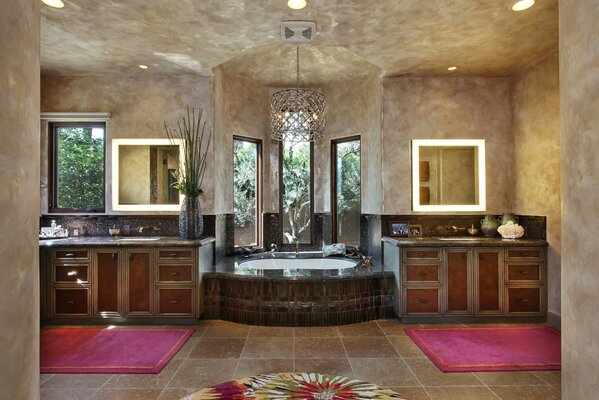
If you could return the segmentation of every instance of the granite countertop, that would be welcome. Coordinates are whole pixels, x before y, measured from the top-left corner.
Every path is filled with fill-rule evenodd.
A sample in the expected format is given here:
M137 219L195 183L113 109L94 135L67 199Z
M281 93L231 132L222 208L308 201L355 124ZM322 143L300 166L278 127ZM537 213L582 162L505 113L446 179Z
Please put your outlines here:
M490 238L477 236L475 237L399 237L382 237L381 241L401 247L491 247L544 247L548 246L547 240L541 239L531 239L527 238L513 239L504 239L497 237Z
M184 239L179 237L152 237L134 236L122 237L100 236L86 236L84 237L74 237L55 239L40 239L39 244L40 248L51 247L69 247L74 246L97 247L101 246L120 247L130 246L167 247L176 246L191 247L199 247L207 245L215 241L214 237L207 236L199 239L193 240Z
M351 268L322 270L300 269L279 269L273 270L259 269L255 269L243 266L243 262L259 259L270 259L274 258L295 259L295 254L291 252L278 252L274 257L269 253L261 253L253 255L248 258L243 258L242 256L226 257L218 263L213 271L204 273L204 277L216 277L224 275L235 278L248 279L289 280L319 280L357 278L361 278L371 276L393 276L393 271L385 269L384 265L373 260L371 268L363 268L361 260L348 257L327 257L327 259L339 259L356 261L356 266ZM310 258L322 258L322 252L315 251L313 252L302 252L299 258L303 259Z

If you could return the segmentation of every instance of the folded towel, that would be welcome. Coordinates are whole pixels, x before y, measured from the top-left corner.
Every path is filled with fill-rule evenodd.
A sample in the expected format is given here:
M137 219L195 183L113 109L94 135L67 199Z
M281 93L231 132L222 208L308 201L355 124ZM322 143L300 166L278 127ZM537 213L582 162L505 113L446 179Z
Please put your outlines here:
M322 250L324 258L330 256L335 255L340 255L344 256L346 253L346 248L345 244L341 243L337 243L335 244L327 245L323 245Z

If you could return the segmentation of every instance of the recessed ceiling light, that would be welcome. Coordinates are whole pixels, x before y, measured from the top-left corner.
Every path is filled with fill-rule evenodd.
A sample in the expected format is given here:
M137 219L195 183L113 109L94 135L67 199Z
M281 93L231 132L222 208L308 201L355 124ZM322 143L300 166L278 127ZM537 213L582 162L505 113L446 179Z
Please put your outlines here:
M293 9L298 10L305 8L307 4L306 0L288 0L287 4L288 6L289 7Z
M60 0L42 0L43 3L51 7L56 8L63 8L64 6L64 2Z
M137 66L141 69L145 70L149 68L149 66L144 64L140 64Z
M456 66L451 66L446 69L449 71L454 71L458 69L458 67Z
M518 1L512 5L512 10L515 11L522 11L527 9L531 7L535 4L535 0L522 0Z

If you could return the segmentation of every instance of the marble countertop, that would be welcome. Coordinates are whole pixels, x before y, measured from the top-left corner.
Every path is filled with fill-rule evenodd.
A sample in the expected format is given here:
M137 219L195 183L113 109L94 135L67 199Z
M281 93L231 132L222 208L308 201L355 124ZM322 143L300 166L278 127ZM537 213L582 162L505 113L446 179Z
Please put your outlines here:
M241 256L227 257L220 261L211 272L205 272L203 276L212 277L216 277L224 275L231 278L250 279L289 280L311 280L359 278L371 276L393 276L393 271L385 269L384 265L373 260L371 268L364 268L360 260L347 257L326 257L333 259L356 260L356 267L340 269L322 270L300 269L279 269L275 270L255 269L242 266L245 261L268 258L274 258L295 259L295 254L291 252L279 252L274 256L269 253L263 253L255 254L246 259ZM299 258L322 258L322 252L302 252Z
M547 240L541 239L531 239L527 238L513 239L504 239L497 237L490 238L489 237L475 237L397 237L382 237L381 241L401 247L544 247L548 246Z
M96 247L102 246L119 247L131 246L170 247L176 247L180 246L187 247L199 247L207 245L215 241L215 238L207 236L196 240L190 240L177 237L137 237L133 236L123 237L99 236L86 236L84 237L74 237L55 239L40 239L39 244L40 248L53 247L69 247L73 246Z

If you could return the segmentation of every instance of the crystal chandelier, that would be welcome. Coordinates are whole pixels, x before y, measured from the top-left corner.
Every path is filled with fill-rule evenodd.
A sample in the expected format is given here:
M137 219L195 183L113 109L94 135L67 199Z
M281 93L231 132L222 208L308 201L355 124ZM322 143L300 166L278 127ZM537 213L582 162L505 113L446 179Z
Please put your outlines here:
M296 89L286 89L276 92L272 95L271 102L270 118L271 124L271 138L278 141L299 142L321 140L324 136L326 99L324 95L318 92L312 90L299 88L299 46L296 49Z

